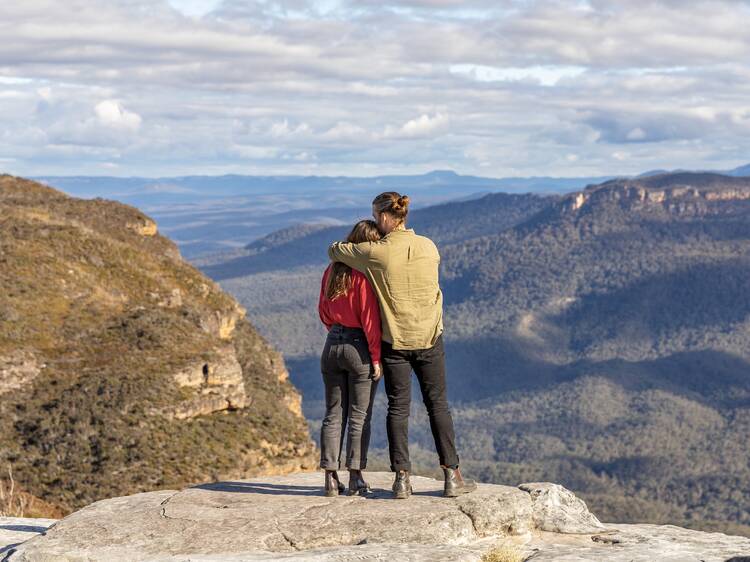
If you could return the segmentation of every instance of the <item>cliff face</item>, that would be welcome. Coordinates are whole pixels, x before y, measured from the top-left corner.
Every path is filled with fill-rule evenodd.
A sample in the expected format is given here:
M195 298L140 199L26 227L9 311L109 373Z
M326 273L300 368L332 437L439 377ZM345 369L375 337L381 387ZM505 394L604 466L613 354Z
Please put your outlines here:
M712 202L733 202L750 200L750 181L746 178L736 178L717 174L673 173L636 179L613 180L596 186L590 186L586 189L569 196L564 200L563 207L570 211L576 211L587 205L605 204L609 202L617 202L630 211L655 210L660 209L673 214L696 214L703 215L720 213L724 208Z
M69 510L101 498L210 479L294 470L313 466L312 451L298 393L288 381L284 362L245 319L245 310L206 277L182 260L173 242L159 235L155 222L131 207L108 201L74 199L41 184L9 176L0 177L0 462L10 462L26 489Z

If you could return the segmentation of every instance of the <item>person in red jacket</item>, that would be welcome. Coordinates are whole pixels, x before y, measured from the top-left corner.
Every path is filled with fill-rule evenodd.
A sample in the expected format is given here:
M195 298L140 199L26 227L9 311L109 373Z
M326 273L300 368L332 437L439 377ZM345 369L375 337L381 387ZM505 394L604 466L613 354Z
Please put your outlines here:
M327 496L335 496L346 491L338 476L345 429L348 423L345 467L349 470L349 495L365 495L371 491L361 473L366 468L371 428L372 407L381 373L381 319L378 299L365 275L340 262L333 262L326 270L323 276L319 302L319 316L329 331L321 357L321 369L325 387L326 413L322 423L320 444L321 456L320 467L325 470L325 491ZM357 223L347 237L348 242L357 243L380 240L381 236L374 221L364 220Z

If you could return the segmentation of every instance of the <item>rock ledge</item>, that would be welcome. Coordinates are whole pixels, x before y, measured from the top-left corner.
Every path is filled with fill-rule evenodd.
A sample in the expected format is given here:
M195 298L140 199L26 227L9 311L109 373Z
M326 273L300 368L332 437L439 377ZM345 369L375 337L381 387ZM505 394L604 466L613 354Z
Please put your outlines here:
M441 498L442 482L427 478L413 477L414 495L407 501L390 500L390 473L368 473L368 478L376 493L371 497L323 497L320 473L299 473L259 480L205 484L178 491L158 491L99 501L65 518L44 533L5 552L7 562L120 560L183 561L231 560L236 561L285 560L337 561L356 560L428 561L435 562L453 560L478 561L490 550L511 545L530 560L609 561L723 561L750 553L750 539L685 530L674 527L645 525L603 525L574 494L557 484L541 483L513 487L481 484L476 492L456 499Z

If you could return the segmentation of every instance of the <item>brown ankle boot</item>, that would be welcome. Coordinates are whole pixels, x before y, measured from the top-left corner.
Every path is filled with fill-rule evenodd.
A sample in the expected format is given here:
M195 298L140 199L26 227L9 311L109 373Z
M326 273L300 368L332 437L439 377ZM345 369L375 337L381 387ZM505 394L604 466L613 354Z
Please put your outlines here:
M458 467L455 469L443 467L445 477L444 490L444 497L456 497L463 494L469 493L477 489L476 481L469 479L464 479Z
M370 494L371 490L368 483L364 480L360 470L349 470L349 484L348 495L351 496L358 495L362 496Z
M338 476L337 471L333 470L325 470L325 495L328 497L335 497L344 492L346 488L344 486L339 480Z
M393 492L393 497L396 499L407 499L412 493L412 487L410 483L409 472L404 470L399 470L396 474L395 480L392 488Z

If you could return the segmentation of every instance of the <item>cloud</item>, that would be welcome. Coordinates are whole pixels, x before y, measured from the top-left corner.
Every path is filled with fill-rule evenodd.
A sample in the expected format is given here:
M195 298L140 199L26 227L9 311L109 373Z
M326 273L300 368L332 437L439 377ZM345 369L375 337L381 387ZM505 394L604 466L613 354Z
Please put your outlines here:
M483 65L452 65L449 70L455 74L464 76L480 82L515 82L524 81L535 82L545 86L554 86L562 79L579 77L587 69L583 67L569 66L560 66L546 67L540 66L520 67L495 67Z
M449 120L447 116L440 113L432 115L424 114L408 121L399 127L387 126L382 137L389 138L394 138L413 139L430 137L445 130L448 126Z
M701 138L713 131L717 133L727 129L728 125L732 123L741 127L745 124L742 119L734 118L735 112L727 113L710 108L693 108L684 111L672 110L650 111L646 109L639 112L622 112L610 110L593 109L585 113L583 121L597 132L597 141L618 144L692 140Z
M220 0L169 0L169 4L178 11L190 17L202 17L218 7L221 3Z
M142 120L139 114L126 110L117 100L104 100L95 105L94 109L97 117L100 123L105 126L128 131L135 131L140 127Z
M464 156L476 162L480 167L485 168L491 166L493 158L493 151L491 146L483 143L474 143L465 148L464 152Z
M466 0L333 0L321 1L291 0L32 0L0 3L0 18L5 25L0 60L0 143L4 169L22 174L97 173L108 163L125 176L231 172L363 174L369 171L403 173L442 168L488 175L599 174L640 172L644 169L690 167L721 168L744 163L750 151L750 38L746 30L750 7L746 1L698 0L687 4L669 0L636 0L625 2L562 0Z
M284 119L283 121L273 123L268 131L271 137L278 138L285 138L297 136L302 136L310 134L311 130L309 126L305 123L301 123L295 126L290 126L288 120Z
M258 159L270 159L275 157L280 154L280 149L268 146L248 145L232 145L231 151L242 158L245 158L253 160Z
M346 122L339 122L326 131L321 135L321 139L329 141L348 141L359 142L369 140L371 137L370 133L360 126Z
M497 7L503 3L491 0L401 0L397 1L381 0L350 0L349 5L356 6L364 6L373 8L400 9L408 8L426 10L459 10L463 11L472 10L485 10ZM517 2L506 2L505 5L512 5Z

